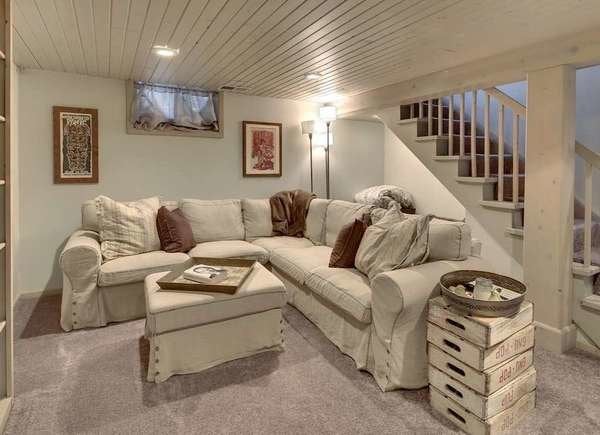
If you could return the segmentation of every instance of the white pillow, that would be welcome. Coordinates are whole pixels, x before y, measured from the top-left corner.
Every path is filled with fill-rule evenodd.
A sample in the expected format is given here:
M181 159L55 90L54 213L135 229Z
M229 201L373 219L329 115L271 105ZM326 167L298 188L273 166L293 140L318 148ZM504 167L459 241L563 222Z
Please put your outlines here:
M328 206L331 201L332 200L326 199L315 198L310 203L306 219L306 225L305 236L316 245L323 245L324 241L324 234L326 215Z
M464 222L444 220L436 218L431 221L429 229L429 239L430 249L428 261L453 260L464 260L471 254L471 229L469 225Z
M370 212L373 207L368 205L339 200L334 200L330 202L327 208L325 226L325 244L330 247L333 247L340 231L345 225L352 222L356 219L360 219L364 214Z
M430 216L410 216L409 218L401 212L397 206L392 206L379 222L367 228L356 255L355 264L356 268L368 276L371 280L380 273L421 264L427 260L429 252L429 228Z
M154 197L126 203L116 201L106 196L100 196L95 199L102 255L106 260L153 251L160 250L160 241L157 230L156 223L157 212L160 206L159 197Z
M245 230L245 239L251 241L261 237L268 237L272 236L273 231L271 211L270 203L269 199L242 199L242 211Z
M244 240L245 234L241 206L241 201L237 199L211 200L181 199L179 205L184 215L191 225L195 241L199 243L212 241L233 240Z

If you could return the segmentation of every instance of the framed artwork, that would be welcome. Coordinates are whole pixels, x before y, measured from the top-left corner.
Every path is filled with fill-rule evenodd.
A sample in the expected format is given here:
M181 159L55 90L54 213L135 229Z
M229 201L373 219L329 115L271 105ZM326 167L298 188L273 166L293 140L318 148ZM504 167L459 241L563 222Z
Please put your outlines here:
M89 109L58 106L53 106L54 166L54 183L98 183L98 109Z
M243 177L260 176L265 176L280 177L282 174L282 123L277 123L243 121Z

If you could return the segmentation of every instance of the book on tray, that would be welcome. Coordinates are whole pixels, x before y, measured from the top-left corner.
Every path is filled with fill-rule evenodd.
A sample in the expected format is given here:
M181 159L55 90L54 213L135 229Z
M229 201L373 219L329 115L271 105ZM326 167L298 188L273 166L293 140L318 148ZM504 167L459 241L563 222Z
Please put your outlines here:
M199 264L184 270L183 277L186 279L197 282L207 284L214 284L222 282L228 278L228 273L226 269L219 267Z

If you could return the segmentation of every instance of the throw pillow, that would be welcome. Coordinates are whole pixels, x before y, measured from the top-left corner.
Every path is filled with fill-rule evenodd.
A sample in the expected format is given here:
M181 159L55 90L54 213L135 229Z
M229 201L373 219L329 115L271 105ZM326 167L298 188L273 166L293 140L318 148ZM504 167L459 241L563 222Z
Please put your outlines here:
M156 223L162 251L163 250L170 253L179 252L187 252L192 249L195 245L193 234L191 226L179 208L170 211L164 206L158 210Z
M363 220L355 219L354 221L343 226L338 235L331 254L329 263L329 267L342 268L354 268L355 257L361 241L367 228L367 223Z
M157 212L160 206L159 197L154 197L126 203L116 201L104 196L100 196L95 199L98 216L98 222L102 254L105 260L109 260L125 256L160 250L160 241L157 230L156 222Z
M382 219L371 226L366 230L356 255L355 267L368 276L371 280L380 273L406 267L417 265L426 261L429 253L429 245L428 241L430 216L423 216L409 217L401 212L399 207L395 206L388 210Z

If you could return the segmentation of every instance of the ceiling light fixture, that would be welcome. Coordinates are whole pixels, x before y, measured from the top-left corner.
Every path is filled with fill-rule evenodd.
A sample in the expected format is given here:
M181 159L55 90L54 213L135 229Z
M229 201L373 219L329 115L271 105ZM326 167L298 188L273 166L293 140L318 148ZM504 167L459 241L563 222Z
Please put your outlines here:
M306 80L316 80L321 78L323 76L319 73L315 72L310 72L306 74L304 76Z
M171 48L165 45L154 45L153 47L153 51L156 55L164 57L173 57L179 54L179 49L177 49Z

